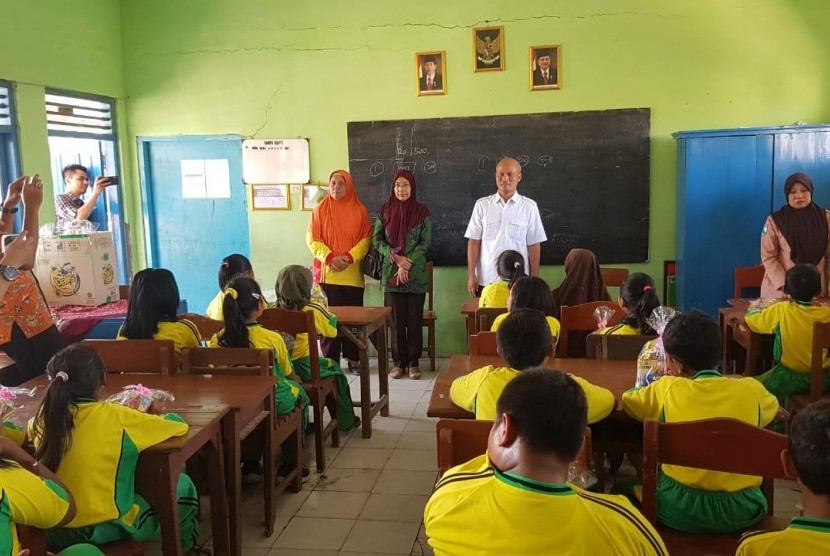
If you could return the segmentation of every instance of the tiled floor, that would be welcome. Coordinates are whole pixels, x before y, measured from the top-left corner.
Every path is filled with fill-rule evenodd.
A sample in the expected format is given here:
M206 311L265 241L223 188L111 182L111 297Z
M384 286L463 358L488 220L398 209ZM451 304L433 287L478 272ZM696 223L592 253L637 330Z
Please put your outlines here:
M390 380L391 416L374 418L372 439L363 439L359 430L343 437L340 448L326 447L326 458L330 465L323 476L315 473L313 452L306 455L312 474L300 493L286 492L278 498L275 532L271 537L263 538L261 481L246 483L243 493L243 553L247 556L325 556L371 554L396 555L432 555L421 526L422 513L436 477L435 419L425 417L435 374L424 372L421 380ZM797 514L798 493L794 482L776 482L775 516L791 516ZM359 377L349 376L353 397L359 397ZM203 519L203 541L209 540L209 519ZM377 397L377 377L372 375L372 396ZM633 474L633 469L623 467L622 474ZM440 359L439 370L449 361ZM308 443L313 451L313 440L310 436Z

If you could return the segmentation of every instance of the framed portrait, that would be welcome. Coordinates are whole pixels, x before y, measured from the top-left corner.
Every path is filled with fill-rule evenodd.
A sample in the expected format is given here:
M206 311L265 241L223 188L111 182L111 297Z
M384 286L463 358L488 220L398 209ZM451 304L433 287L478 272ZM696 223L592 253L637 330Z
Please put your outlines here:
M504 68L504 30L503 26L493 27L477 28L473 29L474 55L474 72L493 71L502 71Z
M256 184L251 186L251 201L252 210L290 210L290 203L289 186L286 184L270 185L260 185Z
M427 52L416 53L416 62L417 90L419 96L425 96L442 95L446 94L447 86L446 57L444 51Z
M529 70L531 91L546 90L556 90L561 89L562 82L561 45L530 46L530 66Z
M307 184L302 186L302 200L301 207L303 211L313 211L319 202L324 198L327 191L327 186L312 184Z

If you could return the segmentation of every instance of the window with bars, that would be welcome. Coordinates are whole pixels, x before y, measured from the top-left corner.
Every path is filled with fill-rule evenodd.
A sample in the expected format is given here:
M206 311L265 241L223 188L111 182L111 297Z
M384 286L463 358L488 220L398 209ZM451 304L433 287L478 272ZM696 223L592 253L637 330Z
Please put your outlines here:
M113 119L113 108L112 101L106 99L71 96L47 91L46 98L47 128L52 136L56 132L63 132L77 137L92 136L99 138L114 138Z
M6 194L9 183L21 174L18 151L16 122L16 118L12 86L9 82L0 80L0 186L2 190L2 198L5 199ZM14 230L19 231L22 217L19 212L15 218Z
M0 132L12 131L12 122L11 89L7 83L0 81Z

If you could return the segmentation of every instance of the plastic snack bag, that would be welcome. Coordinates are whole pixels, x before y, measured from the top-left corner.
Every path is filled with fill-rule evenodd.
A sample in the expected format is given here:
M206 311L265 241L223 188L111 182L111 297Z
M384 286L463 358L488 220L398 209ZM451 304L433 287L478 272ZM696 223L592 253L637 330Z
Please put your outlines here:
M155 400L164 401L173 401L175 398L172 393L162 390L147 388L140 384L126 385L122 391L107 398L106 402L110 403L114 403L135 409L146 413Z
M609 307L603 306L601 307L597 307L594 312L594 317L597 322L597 327L599 331L607 327L607 323L615 313L615 310Z
M594 472L586 466L584 462L577 460L569 464L568 473L568 482L586 490L594 486L598 480Z
M643 347L637 359L637 374L635 387L641 387L646 386L666 373L666 362L662 339L663 332L667 324L678 312L674 309L669 307L661 306L654 309L647 322L658 333L658 338L647 342Z
M20 396L24 396L33 397L37 388L28 389L16 387L8 387L0 386L0 422L8 421L18 407L15 403L15 400Z

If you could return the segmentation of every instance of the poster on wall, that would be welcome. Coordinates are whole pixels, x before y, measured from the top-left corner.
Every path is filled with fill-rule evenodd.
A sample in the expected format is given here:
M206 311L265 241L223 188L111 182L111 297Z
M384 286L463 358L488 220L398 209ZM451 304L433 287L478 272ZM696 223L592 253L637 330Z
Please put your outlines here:
M243 178L246 183L253 184L298 184L310 182L310 168L308 140L299 138L291 139L257 139L243 140L242 151Z
M229 164L228 159L183 159L180 163L182 182L182 198L186 199L203 198L231 198Z
M290 210L290 198L288 185L265 185L257 184L251 186L251 205L253 210Z

